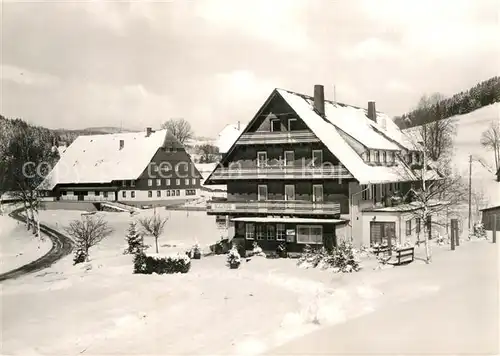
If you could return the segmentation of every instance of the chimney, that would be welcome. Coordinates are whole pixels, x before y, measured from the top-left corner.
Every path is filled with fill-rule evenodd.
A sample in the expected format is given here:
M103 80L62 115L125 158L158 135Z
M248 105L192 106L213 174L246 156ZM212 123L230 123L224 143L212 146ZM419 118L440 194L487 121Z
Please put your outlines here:
M373 101L369 101L368 104L368 118L375 122L377 122L376 117L376 109L375 102Z
M324 92L324 86L322 85L315 85L314 88L314 108L323 118L325 115Z
M146 137L149 137L150 136L152 132L152 128L151 127L147 127L146 130Z
M119 143L119 148L120 150L124 148L124 140L120 140Z
M238 123L237 128L239 132L240 130L240 121L238 121Z

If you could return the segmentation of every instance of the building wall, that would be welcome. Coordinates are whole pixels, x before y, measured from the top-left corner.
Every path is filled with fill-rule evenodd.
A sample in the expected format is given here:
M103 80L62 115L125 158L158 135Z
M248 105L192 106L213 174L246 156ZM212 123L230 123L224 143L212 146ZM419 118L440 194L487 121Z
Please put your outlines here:
M500 231L500 207L499 207L491 209L482 212L482 223L483 223L486 230L492 231L493 229L493 221L496 217L496 231Z

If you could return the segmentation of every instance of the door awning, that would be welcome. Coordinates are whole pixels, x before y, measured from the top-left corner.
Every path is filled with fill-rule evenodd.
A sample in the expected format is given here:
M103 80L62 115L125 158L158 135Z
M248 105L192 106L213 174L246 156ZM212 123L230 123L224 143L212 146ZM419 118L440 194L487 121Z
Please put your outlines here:
M238 217L236 218L232 218L231 221L252 222L259 222L266 223L264 222L281 223L293 223L314 224L344 224L348 222L348 220L340 219L331 219L301 218L273 217Z

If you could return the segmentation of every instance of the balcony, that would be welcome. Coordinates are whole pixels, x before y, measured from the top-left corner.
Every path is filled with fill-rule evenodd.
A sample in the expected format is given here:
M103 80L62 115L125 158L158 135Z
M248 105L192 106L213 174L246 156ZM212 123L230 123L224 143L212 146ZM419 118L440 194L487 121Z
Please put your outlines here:
M319 167L314 167L306 165L301 167L287 166L272 166L245 168L237 167L220 167L211 175L211 180L238 180L261 179L347 179L352 179L353 177L346 168L340 165L335 166L331 165Z
M264 201L211 201L207 202L207 214L214 214L251 213L276 214L304 215L335 215L340 214L340 204L336 202L316 202L293 200L295 201L269 200Z
M247 133L243 134L236 143L238 145L265 144L283 144L304 143L321 142L313 133L309 131L304 131L302 130L300 131L267 132L267 131Z

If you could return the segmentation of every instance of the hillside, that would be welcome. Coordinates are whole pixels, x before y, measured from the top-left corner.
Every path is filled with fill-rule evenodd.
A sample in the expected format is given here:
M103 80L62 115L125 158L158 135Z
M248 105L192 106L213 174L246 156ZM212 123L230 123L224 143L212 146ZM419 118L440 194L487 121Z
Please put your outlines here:
M491 122L495 120L500 121L500 103L494 103L494 104L483 107L467 114L452 116L451 118L456 124L456 135L454 138L454 155L452 159L456 172L466 179L468 179L469 171L469 155L473 156L472 169L472 190L478 192L482 192L486 197L485 205L492 205L500 204L500 182L495 182L494 167L494 157L493 152L485 149L480 143L481 133L488 129ZM409 129L410 130L416 130L419 126Z

